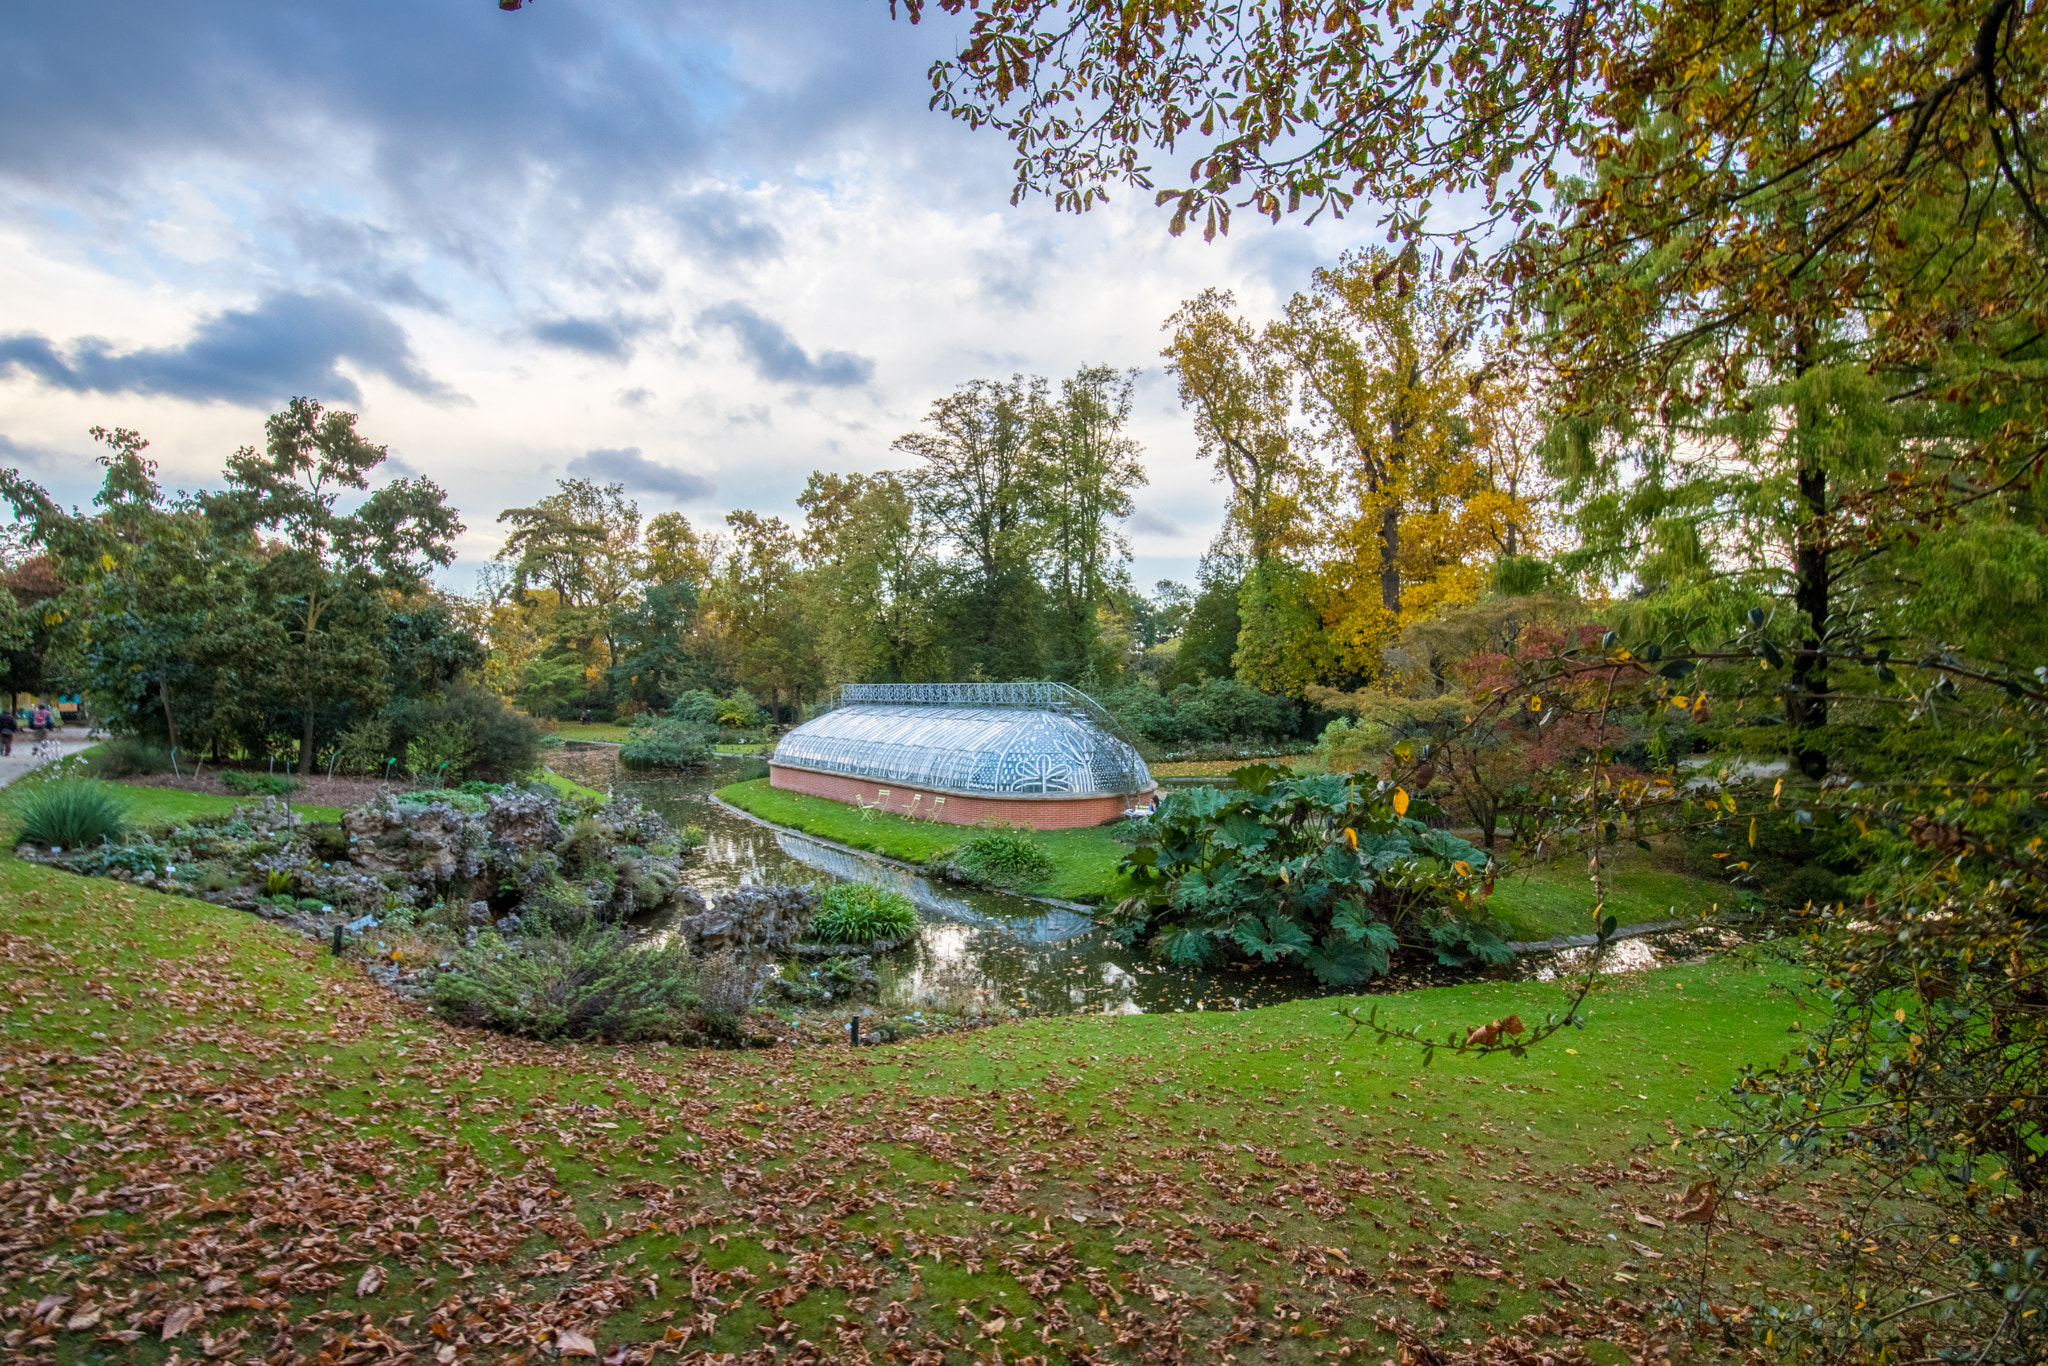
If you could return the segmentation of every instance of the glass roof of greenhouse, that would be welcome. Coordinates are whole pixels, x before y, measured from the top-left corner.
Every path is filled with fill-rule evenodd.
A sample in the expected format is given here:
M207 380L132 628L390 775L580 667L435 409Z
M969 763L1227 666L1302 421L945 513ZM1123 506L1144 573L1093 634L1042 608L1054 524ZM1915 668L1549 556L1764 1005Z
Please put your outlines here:
M775 764L965 795L1085 796L1145 793L1154 783L1138 751L1106 729L1112 722L1084 695L1058 684L970 684L966 685L864 685L842 689L833 708L783 736L772 757Z

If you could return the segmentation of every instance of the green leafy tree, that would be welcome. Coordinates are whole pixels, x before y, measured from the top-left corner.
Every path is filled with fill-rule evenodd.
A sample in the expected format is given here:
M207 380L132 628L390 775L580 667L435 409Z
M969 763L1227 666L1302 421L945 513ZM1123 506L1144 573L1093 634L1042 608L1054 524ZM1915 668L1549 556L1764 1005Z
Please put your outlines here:
M369 478L388 453L358 433L355 415L299 397L266 421L264 449L244 447L227 460L224 492L200 496L208 521L237 534L270 534L250 576L252 591L274 623L279 640L271 674L274 688L299 715L301 771L311 771L320 709L338 698L373 706L386 692L380 641L386 623L385 594L412 594L424 585L431 566L451 563L452 538L463 529L438 486L423 478L397 479L367 494L350 513L338 510L342 495L369 490Z
M109 449L98 458L106 473L91 514L64 510L16 470L0 471L0 486L49 565L51 593L35 605L32 625L44 631L43 658L54 645L77 658L79 676L104 716L123 728L161 740L173 749L221 737L257 705L238 668L275 640L255 602L255 577L261 565L251 538L212 519L198 499L168 498L156 480L156 465L144 455L148 442L131 430L94 428L92 435Z
M1007 383L976 379L933 403L924 430L899 437L892 447L921 461L905 478L918 506L959 553L962 586L947 602L954 673L1001 677L1033 677L1043 672L1043 591L1037 576L1037 559L1042 539L1038 508L1043 491L1035 445L1048 390L1044 379L1014 376Z
M943 591L943 570L937 554L937 528L900 475L888 472L872 475L813 472L798 502L806 514L801 541L829 676L837 681L925 681L946 677L946 659L937 601Z
M1056 675L1111 677L1122 665L1105 646L1101 615L1121 613L1130 588L1125 567L1132 553L1119 524L1133 512L1132 491L1146 483L1137 443L1124 434L1131 410L1136 371L1121 374L1107 366L1086 367L1061 384L1058 400L1047 403L1039 420L1036 481L1042 492L1037 510L1051 622L1048 644Z

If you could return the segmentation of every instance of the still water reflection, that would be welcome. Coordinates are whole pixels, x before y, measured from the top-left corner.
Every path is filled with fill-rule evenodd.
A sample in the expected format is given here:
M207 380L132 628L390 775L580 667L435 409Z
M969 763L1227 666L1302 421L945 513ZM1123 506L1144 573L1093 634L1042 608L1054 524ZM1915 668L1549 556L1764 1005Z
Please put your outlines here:
M708 899L743 883L816 883L855 880L884 884L905 893L919 908L921 923L915 942L877 964L886 990L896 1001L934 1003L957 1009L1017 1007L1033 1013L1105 1012L1128 1013L1239 1008L1331 993L1306 974L1270 969L1195 971L1156 964L1139 950L1119 946L1081 914L1014 897L965 890L730 814L710 800L710 792L730 779L732 760L698 773L644 773L621 769L609 745L565 749L550 765L575 781L642 802L677 826L700 825L708 838L692 869L694 886Z

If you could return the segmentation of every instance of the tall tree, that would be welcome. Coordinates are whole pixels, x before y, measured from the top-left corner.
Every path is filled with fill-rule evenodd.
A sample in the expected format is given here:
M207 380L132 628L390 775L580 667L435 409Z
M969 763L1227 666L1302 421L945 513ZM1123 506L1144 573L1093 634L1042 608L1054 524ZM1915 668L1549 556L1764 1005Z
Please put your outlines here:
M798 500L806 515L800 546L809 570L827 671L835 681L925 681L945 678L947 667L936 600L942 591L940 567L935 551L939 533L899 475L888 472L872 475L813 472Z
M643 574L641 518L637 504L625 496L625 485L574 478L559 480L557 490L530 507L506 509L497 519L513 527L497 557L513 565L513 586L522 599L540 608L539 592L553 594L546 633L575 642L578 649L594 655L601 640L603 658L591 660L595 668L608 667L616 647L614 617L634 591ZM663 555L687 555L691 543L682 538L686 523L679 530L664 524Z
M726 517L733 546L704 597L707 609L719 616L737 660L741 680L766 694L779 714L783 697L797 704L823 684L823 673L814 626L803 610L804 575L798 556L798 537L781 519L740 510Z
M1045 574L1054 624L1052 644L1056 674L1109 673L1117 664L1098 647L1102 637L1100 614L1107 609L1121 618L1131 549L1119 525L1133 510L1132 490L1146 484L1138 444L1124 433L1131 410L1136 371L1120 374L1109 366L1086 367L1061 383L1059 399L1045 408L1038 432L1040 507Z
M387 448L367 441L356 429L356 415L297 397L266 421L264 450L242 447L227 460L224 492L200 496L207 517L231 532L270 534L252 577L256 594L275 614L283 644L275 664L279 691L292 700L301 722L300 762L303 771L313 764L316 722L322 707L337 699L373 701L385 685L378 632L387 593L413 593L425 584L430 567L452 562L452 538L464 529L438 486L423 478L397 479L367 494L349 514L338 510L342 495L369 490L371 473L387 458Z
M1000 677L1034 676L1042 670L1041 589L1035 572L1042 541L1038 515L1043 490L1034 448L1048 389L1044 379L1015 376L1008 382L973 380L933 403L924 430L900 436L892 446L922 462L905 477L918 504L959 551L965 574L965 593L951 602L956 669Z
M1477 293L1380 250L1347 253L1336 266L1316 270L1309 290L1295 295L1273 336L1299 381L1304 411L1319 446L1332 460L1349 493L1335 529L1325 571L1333 589L1325 616L1356 669L1376 673L1380 651L1402 623L1404 577L1416 555L1407 519L1420 509L1454 509L1474 484L1471 425L1465 407L1476 369Z

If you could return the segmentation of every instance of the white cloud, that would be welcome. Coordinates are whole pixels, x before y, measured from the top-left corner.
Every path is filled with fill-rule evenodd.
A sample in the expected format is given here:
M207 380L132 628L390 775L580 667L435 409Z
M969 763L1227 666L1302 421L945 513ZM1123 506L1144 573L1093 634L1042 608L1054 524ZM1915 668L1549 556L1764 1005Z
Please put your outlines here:
M1058 376L1094 362L1145 368L1133 430L1147 451L1137 579L1189 578L1223 505L1159 365L1160 322L1183 298L1212 283L1235 287L1248 310L1265 314L1354 237L1350 225L1260 228L1215 245L1166 236L1164 215L1124 197L1085 218L1055 214L1043 200L1008 208L1008 147L927 113L922 72L945 26L908 27L831 0L700 6L652 0L610 8L532 7L514 16L460 6L408 35L423 50L392 67L393 33L418 13L394 0L322 10L312 50L276 43L231 0L179 8L180 24L114 34L47 15L16 46L58 73L133 69L165 110L155 122L110 117L84 97L0 99L16 142L40 131L67 156L0 156L0 334L44 338L79 376L77 338L106 337L110 355L160 357L272 298L358 299L363 340L314 349L330 387L352 391L367 432L447 488L469 526L459 548L466 564L486 559L503 537L495 514L543 495L574 461L604 451L715 486L718 508L690 507L700 521L741 506L789 516L811 468L876 470L901 463L889 444L954 384L1021 371ZM261 436L262 402L198 403L169 392L82 392L57 369L20 366L0 384L0 434L90 468L84 429L97 422L143 429L174 483L216 476L226 453ZM432 59L447 69L441 91L411 90L407 72Z

